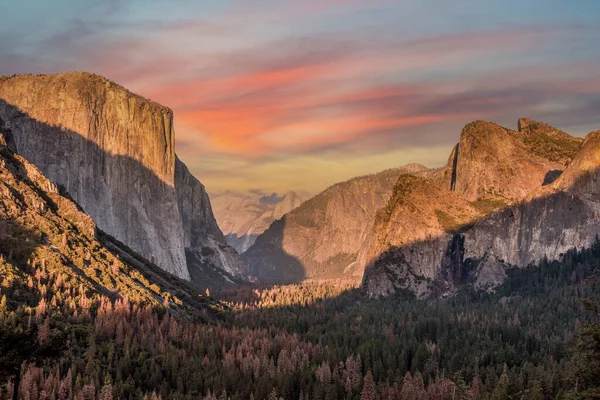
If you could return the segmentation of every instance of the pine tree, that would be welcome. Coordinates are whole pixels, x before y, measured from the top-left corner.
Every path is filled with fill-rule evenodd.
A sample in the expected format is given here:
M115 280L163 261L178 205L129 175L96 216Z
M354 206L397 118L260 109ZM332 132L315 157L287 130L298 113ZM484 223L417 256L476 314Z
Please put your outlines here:
M99 400L113 400L112 387L111 383L109 382L108 382L102 387L100 395Z
M455 373L452 380L454 384L453 393L454 393L453 398L456 400L468 400L471 398L468 387L460 373Z
M372 373L371 374L370 370L364 378L363 391L362 389L360 400L375 400L376 393L375 390L375 386Z
M94 400L96 396L96 389L94 384L92 383L91 383L83 387L82 392L82 398L85 400Z
M401 391L401 395L400 397L404 400L418 400L416 391L413 382L413 378L410 372L407 372L404 377Z
M523 395L523 396L529 400L544 400L544 393L541 385L539 381L535 380L531 383L531 387L526 390Z
M7 310L7 302L6 295L3 295L1 299L0 300L0 315L4 314Z
M491 400L508 400L509 396L508 393L509 385L509 381L507 365L504 363L503 372L501 376L498 383L494 389L492 393Z

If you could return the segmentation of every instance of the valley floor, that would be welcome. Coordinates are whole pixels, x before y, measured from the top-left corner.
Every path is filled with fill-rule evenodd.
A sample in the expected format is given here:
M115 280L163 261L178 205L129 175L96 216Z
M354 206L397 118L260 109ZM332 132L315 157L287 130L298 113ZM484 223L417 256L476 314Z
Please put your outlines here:
M57 281L50 273L45 277L31 271L12 272L17 278L10 280L4 270L0 298L0 370L3 374L1 397L10 398L14 390L15 372L20 370L19 397L25 399L281 399L405 399L536 399L573 398L576 381L580 391L593 384L579 367L580 357L575 351L577 332L594 319L584 311L579 299L593 297L595 288L589 278L600 259L600 244L591 249L567 254L562 262L544 263L527 269L512 271L504 285L493 295L465 287L455 299L428 302L416 300L408 293L384 300L368 300L353 281L312 282L266 288L248 288L212 294L222 300L221 306L212 305L202 322L193 316L167 312L164 307L126 300L111 301ZM70 295L77 304L63 308L53 306L56 298Z

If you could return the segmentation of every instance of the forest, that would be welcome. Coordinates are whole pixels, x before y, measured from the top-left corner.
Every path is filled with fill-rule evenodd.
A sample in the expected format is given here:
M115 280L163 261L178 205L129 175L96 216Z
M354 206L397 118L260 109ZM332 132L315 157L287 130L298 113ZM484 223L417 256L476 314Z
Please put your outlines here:
M600 264L600 241L590 249L568 251L560 262L541 261L538 265L511 270L505 283L493 293L481 292L465 285L453 299L422 301L407 292L388 299L367 299L354 281L309 282L286 286L240 288L212 294L204 313L191 314L131 292L130 297L114 298L92 290L51 263L32 265L13 263L3 256L0 262L0 398L40 399L300 399L412 400L423 399L600 399L600 331L598 320L596 266Z

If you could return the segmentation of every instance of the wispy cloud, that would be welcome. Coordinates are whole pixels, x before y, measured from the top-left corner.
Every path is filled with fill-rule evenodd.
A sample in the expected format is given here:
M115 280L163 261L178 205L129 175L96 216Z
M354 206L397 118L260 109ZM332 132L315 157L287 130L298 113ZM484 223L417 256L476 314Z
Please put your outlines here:
M439 19L436 13L422 14L423 3L412 0L403 2L354 0L244 3L178 2L176 8L157 2L141 10L135 0L119 1L115 13L103 6L93 11L79 11L57 18L53 25L20 33L19 26L0 34L0 73L82 70L99 73L139 93L175 109L178 152L196 174L214 191L240 186L280 192L283 184L276 174L287 170L300 173L301 161L321 168L306 165L306 181L324 186L345 177L341 169L320 167L337 159L353 165L345 170L349 172L365 167L366 160L375 164L369 169L382 169L402 164L423 149L436 147L437 163L445 161L444 151L456 140L460 127L472 119L481 118L513 123L520 115L542 118L566 129L600 123L597 111L600 89L600 50L596 45L600 30L584 13L564 20L559 9L522 21L516 12L525 6L512 0L491 19L473 6L469 10L453 9L456 18ZM447 4L439 0L427 0L427 5L442 14ZM378 25L365 16L380 18Z

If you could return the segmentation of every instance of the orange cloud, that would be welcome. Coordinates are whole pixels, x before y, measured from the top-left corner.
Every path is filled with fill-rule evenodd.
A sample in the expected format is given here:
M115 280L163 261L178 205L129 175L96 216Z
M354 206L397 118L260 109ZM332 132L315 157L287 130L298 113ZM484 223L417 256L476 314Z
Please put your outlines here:
M412 84L392 82L393 70L413 72L430 65L433 59L448 66L469 61L465 58L487 53L492 45L496 53L502 49L539 41L548 30L533 29L494 31L440 36L415 40L378 43L372 47L358 46L350 41L327 38L312 41L298 40L285 40L261 48L225 55L211 54L202 56L209 61L201 64L193 57L180 54L174 58L158 57L143 64L119 65L118 74L140 84L142 93L174 109L175 119L187 128L186 141L194 134L203 137L202 153L229 154L252 158L268 156L272 154L297 153L376 138L375 145L386 146L388 138L409 127L418 127L462 119L487 117L496 108L512 103L520 105L533 101L515 92L499 92L487 75L483 78L456 79L438 82L411 78ZM181 66L181 77L171 72L165 75L174 65ZM140 45L145 54L149 54L146 43ZM135 54L135 45L126 47ZM155 81L156 76L162 77L163 81Z

